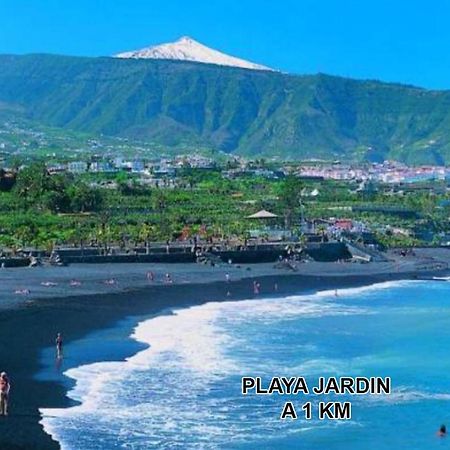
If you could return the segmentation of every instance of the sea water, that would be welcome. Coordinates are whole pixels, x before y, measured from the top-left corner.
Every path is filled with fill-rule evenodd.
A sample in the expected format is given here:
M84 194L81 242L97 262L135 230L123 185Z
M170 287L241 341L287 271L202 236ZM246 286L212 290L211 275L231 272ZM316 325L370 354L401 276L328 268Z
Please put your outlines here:
M98 362L68 370L66 375L77 382L68 395L80 404L66 409L42 410L44 429L61 443L63 450L160 449L365 449L430 449L448 447L450 438L438 438L436 432L442 422L450 426L450 283L445 281L399 281L358 288L279 298L267 298L204 304L143 320L135 327L131 338L150 345L122 362ZM344 399L352 402L352 419L347 421L306 420L300 409L298 420L280 420L281 407L288 398L275 395L241 395L241 376L259 376L266 381L275 376L303 376L312 383L320 376L389 376L392 380L392 394L379 396L351 396ZM289 397L296 405L310 399L315 405L320 398Z

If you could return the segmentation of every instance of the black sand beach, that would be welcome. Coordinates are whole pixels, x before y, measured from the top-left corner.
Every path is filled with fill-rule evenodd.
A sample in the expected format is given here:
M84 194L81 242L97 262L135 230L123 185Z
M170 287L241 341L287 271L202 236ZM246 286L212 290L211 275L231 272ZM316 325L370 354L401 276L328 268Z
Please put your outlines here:
M401 258L391 254L392 261L387 263L354 264L316 263L300 264L298 272L275 269L271 263L241 267L224 266L124 264L98 266L78 265L63 268L7 269L0 271L0 370L6 370L10 375L12 384L10 417L0 419L0 450L58 449L59 445L46 434L39 423L39 408L63 407L71 402L66 396L67 382L61 374L60 382L38 381L35 376L42 368L40 358L43 348L53 345L56 333L62 331L66 342L81 338L92 331L110 327L125 317L156 314L172 309L210 301L222 301L253 297L252 282L257 279L261 284L261 296L280 296L307 291L366 285L382 281L447 275L450 251L446 249L416 251L416 256ZM71 278L83 282L79 289L67 287ZM14 295L14 289L30 288L30 295ZM144 276L149 269L155 273L155 281L149 283ZM171 272L174 284L165 284L164 274ZM118 282L114 285L105 285L102 281L113 278ZM45 287L40 284L50 280L58 284L52 287ZM230 273L231 283L225 281L225 273ZM64 362L64 370L70 368L70 360ZM274 292L275 282L279 289Z

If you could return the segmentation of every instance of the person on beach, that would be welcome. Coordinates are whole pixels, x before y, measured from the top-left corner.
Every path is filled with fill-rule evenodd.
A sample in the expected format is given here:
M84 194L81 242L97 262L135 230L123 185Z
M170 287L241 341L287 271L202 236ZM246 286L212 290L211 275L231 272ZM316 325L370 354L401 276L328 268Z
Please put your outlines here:
M253 284L253 291L255 295L258 295L260 292L260 283L256 281L254 281Z
M0 375L0 415L3 416L7 416L8 414L8 405L10 389L10 382L6 372L2 372Z
M227 274L226 272L225 277L227 283L230 282L230 276L228 272Z
M57 359L61 359L63 354L63 341L61 333L58 333L55 341L56 347L56 355Z
M447 435L446 426L443 424L442 424L439 429L437 433L438 436L441 437L445 437Z

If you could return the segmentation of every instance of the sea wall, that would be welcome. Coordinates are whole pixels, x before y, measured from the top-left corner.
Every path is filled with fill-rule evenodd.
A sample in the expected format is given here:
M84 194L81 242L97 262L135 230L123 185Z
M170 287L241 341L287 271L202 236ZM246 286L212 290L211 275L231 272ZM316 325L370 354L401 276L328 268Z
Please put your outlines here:
M30 263L30 258L24 257L3 257L5 258L0 258L0 266L7 267L5 268L16 267L25 267L29 265Z
M191 263L196 261L196 254L186 247L171 246L168 251L159 246L159 253L152 249L148 252L135 252L127 254L114 254L102 255L100 249L60 249L55 251L63 262L67 264L74 263ZM274 262L289 255L284 245L261 245L257 247L249 247L238 250L221 250L212 248L202 254L205 258L209 257L219 259L225 263L230 261L234 264L248 264ZM306 254L316 261L331 262L344 259L348 259L352 256L344 242L326 242L324 243L308 243L305 249Z
M342 242L329 242L325 243L308 243L305 250L308 255L309 256L316 261L327 262L332 262L340 260L350 259L352 256L348 249L346 244Z
M162 253L156 254L136 254L108 255L66 256L68 255L61 255L61 259L65 264L76 263L96 263L94 264L103 263L192 263L196 261L196 256L192 253Z

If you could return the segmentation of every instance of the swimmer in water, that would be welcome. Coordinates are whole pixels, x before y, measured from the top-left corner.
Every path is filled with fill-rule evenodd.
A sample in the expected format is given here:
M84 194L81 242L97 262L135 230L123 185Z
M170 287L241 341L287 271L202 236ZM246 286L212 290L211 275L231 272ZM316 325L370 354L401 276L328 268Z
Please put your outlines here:
M168 273L166 273L165 278L166 278L166 282L168 283L172 283L173 281L170 274Z
M439 429L437 433L438 436L441 437L445 437L447 435L446 426L443 424L442 424Z
M28 295L30 294L30 290L28 289L16 289L14 293L18 295Z
M148 271L146 275L148 281L154 281L154 273L152 271Z
M77 280L71 280L69 284L71 284L69 285L73 287L80 286L81 286L81 282Z
M47 281L45 282L41 282L41 285L47 287L53 287L57 286L58 283Z

